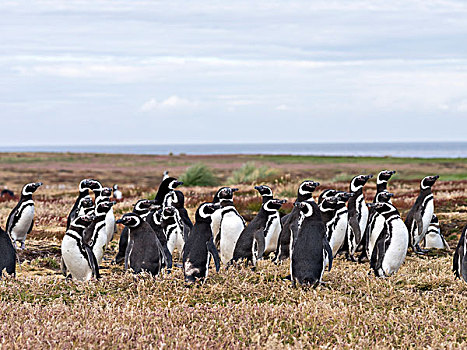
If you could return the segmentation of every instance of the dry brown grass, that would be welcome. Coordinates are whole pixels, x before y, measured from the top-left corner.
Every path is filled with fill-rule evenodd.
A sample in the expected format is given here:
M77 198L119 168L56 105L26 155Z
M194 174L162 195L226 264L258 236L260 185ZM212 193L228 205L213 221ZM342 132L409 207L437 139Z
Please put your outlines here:
M124 272L121 267L108 264L116 252L117 241L112 242L111 250L106 253L102 280L85 283L67 282L59 273L60 246L68 211L75 199L77 182L87 171L82 158L65 163L69 173L58 181L54 176L58 162L46 160L29 169L30 163L14 162L0 167L25 167L19 181L38 178L50 186L39 189L36 198L36 225L26 243L27 249L21 253L22 266L17 267L17 278L4 277L0 282L1 342L5 347L28 348L196 348L272 348L283 347L300 348L309 347L372 348L466 347L467 336L463 326L467 320L467 284L453 278L450 253L442 252L427 257L409 256L397 275L386 279L377 279L368 273L368 264L356 264L337 258L331 271L324 274L325 285L314 289L291 288L290 282L282 279L288 274L288 265L277 266L268 261L261 261L256 273L247 268L212 271L206 283L186 287L179 269L154 279L146 276L136 278ZM435 185L436 210L451 247L455 246L461 228L467 221L467 183L463 181L442 181ZM160 173L151 173L152 183L144 180L136 186L138 177L133 166L118 167L116 163L112 169L99 169L106 185L120 183L126 199L115 207L117 216L129 210L136 199L154 194L153 184L158 184ZM324 178L293 172L273 185L275 191L293 202L295 189L301 178L310 177L323 182L322 189L329 187L347 189L347 181L332 181L331 173ZM396 193L395 203L404 215L412 204L418 191L418 183L401 177L390 183L390 190ZM251 220L257 209L260 199L250 185L241 185L236 201L240 212ZM215 188L183 188L191 216L198 203L212 198ZM15 201L0 202L0 215L3 225ZM0 176L18 193L17 187L5 171ZM367 168L397 168L390 164L369 164ZM365 192L369 201L372 197L376 186L370 184ZM130 158L120 157L121 164L134 164ZM438 166L437 172L448 171L449 167ZM91 165L102 158L89 157ZM412 165L414 172L426 169L425 163L421 169ZM163 168L163 160L159 159L157 165ZM149 174L143 174L143 179L149 179Z

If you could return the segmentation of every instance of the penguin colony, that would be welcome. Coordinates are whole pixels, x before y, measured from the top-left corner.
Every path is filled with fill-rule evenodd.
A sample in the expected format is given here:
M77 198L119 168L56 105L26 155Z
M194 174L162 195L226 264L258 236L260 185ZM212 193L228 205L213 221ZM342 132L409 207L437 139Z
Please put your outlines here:
M263 185L254 187L262 197L262 205L257 215L248 225L234 206L234 193L239 189L222 186L216 193L212 201L200 204L196 211L194 225L184 206L184 194L176 188L183 183L165 173L154 200L142 199L135 203L132 211L115 220L113 205L123 197L116 184L112 188L104 187L95 179L84 179L78 185L78 196L68 215L65 234L61 246L63 275L83 282L100 276L99 271L105 250L116 232L116 224L125 225L119 240L119 250L113 262L136 274L143 272L156 276L163 271L170 273L173 267L173 256L177 251L186 282L193 282L207 278L212 259L217 273L222 263L226 268L240 264L251 265L254 270L259 259L270 259L276 264L282 264L289 258L291 284L309 285L314 286L322 282L323 273L332 268L333 260L340 253L353 262L357 253L359 262L369 261L370 269L376 277L387 277L397 272L403 263L409 248L418 254L425 254L428 249L450 249L440 231L438 219L434 213L432 187L440 176L427 176L420 182L420 193L404 222L391 200L394 195L386 190L388 182L395 172L384 170L377 175L377 192L372 203L366 203L362 188L374 175L358 175L351 180L349 192L327 189L320 193L317 203L313 197L319 182L307 180L300 184L292 211L281 218L279 210L286 200L276 199L270 187ZM31 196L43 183L28 183L22 188L20 201L9 215L5 231L0 229L0 268L10 274L15 274L16 249L24 249L27 234L31 232L34 220L34 202ZM467 262L465 253L467 249L466 226L463 231L454 254L453 269L455 276L467 282Z

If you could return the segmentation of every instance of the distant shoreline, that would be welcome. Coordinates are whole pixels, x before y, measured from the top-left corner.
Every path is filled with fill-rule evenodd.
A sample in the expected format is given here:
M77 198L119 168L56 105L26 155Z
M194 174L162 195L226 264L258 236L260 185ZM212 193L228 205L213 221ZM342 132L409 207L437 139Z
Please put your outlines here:
M39 146L0 146L0 153L34 153L43 152L47 153L128 154L154 155L276 155L330 157L384 157L407 158L467 158L467 142L390 142L372 143L367 142L363 143L263 143L253 144L249 143L243 144L177 144L155 145L73 145Z

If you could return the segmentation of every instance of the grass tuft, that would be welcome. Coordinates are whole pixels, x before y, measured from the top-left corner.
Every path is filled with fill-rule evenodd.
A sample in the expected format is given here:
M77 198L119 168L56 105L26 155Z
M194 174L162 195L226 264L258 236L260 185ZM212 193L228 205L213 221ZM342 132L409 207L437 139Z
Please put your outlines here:
M259 181L273 181L277 175L278 171L265 165L259 166L254 162L248 162L243 164L239 169L235 170L232 174L226 181L230 184L238 184L242 183L249 184L255 183Z
M211 169L202 163L198 163L188 168L180 177L179 180L183 182L185 186L214 186L218 184L218 180L214 175Z

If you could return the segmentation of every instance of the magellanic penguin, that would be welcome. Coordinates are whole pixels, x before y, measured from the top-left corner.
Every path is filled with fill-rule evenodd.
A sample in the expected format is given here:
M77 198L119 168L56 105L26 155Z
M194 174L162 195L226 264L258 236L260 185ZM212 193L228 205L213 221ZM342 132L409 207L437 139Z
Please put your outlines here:
M387 186L388 182L391 178L396 172L396 171L383 170L378 174L377 179L377 190L373 202L377 202L377 195L382 192L387 190Z
M383 229L377 239L371 255L370 266L373 270L376 276L381 277L387 277L397 272L404 261L407 253L409 234L407 228L402 220L398 211L391 203L378 202L380 203L370 203L369 206L374 208L385 220Z
M161 244L163 251L165 255L165 259L167 263L167 269L170 273L172 266L172 255L168 248L167 243L167 238L164 232L162 225L162 208L155 206L149 213L149 214L145 216L145 220L151 227L155 233Z
M264 256L267 257L272 253L275 253L277 249L280 232L282 228L282 225L279 213L277 211L277 215L273 214L269 219L267 223L267 227L265 239L265 245ZM264 185L259 186L255 186L255 188L259 193L262 197L263 204L274 198L273 197L273 193L270 187ZM285 203L286 201L282 202Z
M221 221L219 227L219 231L215 237L216 241L218 242L220 257L223 264L227 264L232 260L235 247L240 236L246 225L245 221L235 208L233 201L233 189L226 187L219 192L219 196L221 209Z
M7 222L6 231L12 240L14 248L16 247L16 243L18 240L21 244L21 249L25 249L25 243L26 237L31 231L33 226L35 209L32 197L33 193L43 184L40 182L26 184L22 189L21 196L19 201L15 208L10 213Z
M114 184L113 189L113 200L117 201L118 202L122 201L123 197L122 193L119 189L117 184Z
M385 226L386 219L384 215L380 214L380 210L376 210L376 206L369 206L369 211L371 215L368 222L365 234L366 239L365 246L366 256L371 258L374 247L378 238L383 230ZM390 200L394 195L387 191L383 191L378 193L375 197L374 203L387 203L391 204Z
M369 179L373 177L373 175L358 175L351 180L350 187L350 191L353 195L348 202L348 226L347 233L348 257L350 260L355 261L354 255L362 239L367 226L369 210L366 204L363 192L363 188Z
M218 272L220 268L220 260L218 252L214 244L211 227L211 215L220 207L219 203L214 204L210 203L203 203L198 208L195 215L195 224L185 244L183 252L183 269L186 282L194 282L198 279L203 279L208 276L210 260L213 258L215 264L216 272Z
M104 252L107 242L107 238L106 225L105 221L107 212L111 209L115 202L102 202L96 205L95 212L95 217L92 223L85 229L84 234L84 242L88 243L91 246L99 266L101 265L103 258Z
M267 243L270 247L277 245L277 240L280 229L280 219L278 211L286 200L270 199L263 203L261 208L256 216L246 228L241 233L236 243L233 255L232 261L246 260L247 264L249 261L256 268L257 261L263 257ZM274 238L276 242L271 242ZM274 250L269 248L270 252Z
M442 249L451 250L443 235L441 232L438 217L434 214L431 221L430 225L425 236L424 243L424 248L429 249Z
M140 199L134 204L132 212L144 219L148 215L152 208L156 206L154 200ZM114 261L115 264L120 264L124 262L125 256L126 251L128 243L128 228L126 225L121 232L119 240L119 249Z
M115 231L116 225L114 212L113 207L106 213L105 223L105 227L107 239L106 248L110 242L113 238ZM95 200L96 206L104 202L110 202L112 193L112 189L108 187L104 187L98 191L98 195Z
M466 237L467 229L467 224L463 229L462 233L456 248L453 258L453 271L456 278L462 278L467 283L467 261L466 257L467 245Z
M95 206L94 208L94 203L90 196L85 196L87 197L82 198L79 203L77 209L77 213L78 213L77 217L79 216L83 216L91 213L94 212Z
M165 198L170 192L174 190L179 186L183 184L183 182L179 181L175 178L171 177L167 177L162 181L159 187L154 200L155 200L155 204L163 206L162 205L164 204Z
M16 251L8 234L0 227L0 279L4 270L9 275L15 275L16 259Z
M167 238L167 246L169 251L172 256L175 249L177 249L179 255L181 258L185 242L190 233L190 228L185 224L181 218L177 209L173 206L169 206L162 209L162 213L161 224L165 234Z
M213 237L216 247L218 250L220 249L219 244L220 241L216 238L219 232L221 219L222 215L221 212L222 212L220 208L219 207L211 216L211 228L213 233ZM220 203L219 193L230 187L221 187L216 193L213 198L212 203L217 204L215 203ZM231 188L232 193L238 191L238 188Z
M185 198L183 192L177 190L173 190L166 195L164 199L163 208L168 206L172 206L176 208L183 222L188 226L190 230L193 228L193 224L184 205L185 203Z
M427 176L421 181L420 188L420 193L411 209L407 215L405 222L409 231L410 238L409 243L411 248L417 253L422 254L426 252L420 248L419 244L424 238L434 214L434 202L431 188L439 177L438 175L434 176Z
M291 235L290 246L290 258L291 280L294 287L297 282L302 285L308 286L310 285L314 286L321 282L323 273L327 265L330 272L333 259L333 254L326 237L326 231L318 205L313 201L304 201L300 202L296 202L295 206L300 209L300 215L297 232Z
M326 236L333 253L333 257L335 257L341 247L344 243L346 235L348 222L348 213L346 205L347 201L354 195L351 193L331 190L325 195L320 197L319 206L324 224L326 228ZM333 197L328 195L334 193Z
M289 258L290 246L289 247L291 233L296 233L298 226L298 220L300 215L300 211L298 207L294 206L291 212L281 218L281 231L279 235L278 244L276 251L275 263L279 263L283 260ZM313 197L313 193L320 184L317 182L310 180L304 180L300 185L297 192L297 197L296 202L309 201L314 201Z
M67 218L67 222L66 229L68 230L69 227L72 221L77 217L79 212L78 207L80 203L83 198L89 197L89 191L91 188L91 183L95 180L89 179L83 179L79 184L79 194Z
M138 215L134 213L127 213L120 220L115 221L129 227L129 240L128 247L126 251L125 262L125 270L131 270L137 274L143 272L147 272L154 276L158 275L165 264L163 251L160 243L149 224Z
M94 277L98 279L100 277L98 263L91 247L85 242L84 235L84 231L93 221L95 217L91 214L77 217L73 220L62 241L61 247L62 259L65 266L65 275L71 274L71 277L80 281L87 281Z

